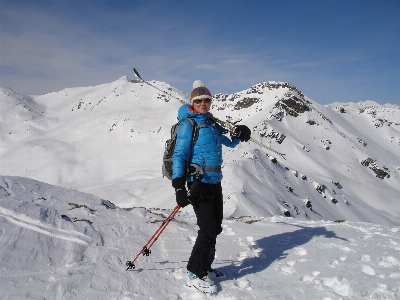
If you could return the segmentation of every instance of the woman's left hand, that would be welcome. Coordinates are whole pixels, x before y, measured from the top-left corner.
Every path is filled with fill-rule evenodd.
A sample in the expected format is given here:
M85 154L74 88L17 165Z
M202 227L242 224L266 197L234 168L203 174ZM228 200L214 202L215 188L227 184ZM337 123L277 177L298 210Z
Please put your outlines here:
M236 137L240 139L242 143L243 142L247 142L250 139L251 135L251 130L245 125L237 125L235 129L235 131Z

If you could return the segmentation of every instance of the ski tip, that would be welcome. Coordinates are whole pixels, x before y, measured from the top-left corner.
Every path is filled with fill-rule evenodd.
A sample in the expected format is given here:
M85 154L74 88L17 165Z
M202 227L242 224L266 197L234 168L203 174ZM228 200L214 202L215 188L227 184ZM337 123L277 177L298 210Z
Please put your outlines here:
M136 69L137 68L133 68L134 75L141 81L144 82L144 81Z
M137 68L133 68L134 75L139 78L141 79L141 78L137 70L135 69Z

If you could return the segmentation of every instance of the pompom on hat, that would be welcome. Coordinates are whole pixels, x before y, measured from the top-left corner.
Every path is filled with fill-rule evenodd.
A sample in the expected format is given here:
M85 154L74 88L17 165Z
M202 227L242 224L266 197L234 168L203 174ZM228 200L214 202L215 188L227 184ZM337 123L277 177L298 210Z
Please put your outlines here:
M212 96L210 92L203 82L199 80L195 80L193 83L193 89L191 93L190 100L193 105L193 100L208 99L212 100Z

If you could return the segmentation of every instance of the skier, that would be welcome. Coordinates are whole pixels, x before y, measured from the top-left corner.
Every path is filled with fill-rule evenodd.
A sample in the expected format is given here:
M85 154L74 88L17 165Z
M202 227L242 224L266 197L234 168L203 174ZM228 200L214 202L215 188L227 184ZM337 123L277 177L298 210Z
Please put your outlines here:
M212 279L225 276L211 267L215 254L216 237L222 232L223 206L223 198L221 182L222 178L221 166L222 162L222 145L232 148L238 145L240 141L245 142L250 139L251 131L246 125L236 125L235 134L230 138L224 135L225 131L219 124L214 123L209 112L212 100L212 94L199 79L193 82L193 89L190 96L191 104L183 104L178 111L178 119L191 118L196 122L199 128L198 137L193 147L191 147L192 127L189 121L185 120L179 125L174 153L172 157L173 163L172 185L175 190L177 204L182 207L192 204L197 219L198 235L190 256L187 266L188 276L187 285L192 286L205 293L214 293L218 290ZM198 173L192 174L196 169Z

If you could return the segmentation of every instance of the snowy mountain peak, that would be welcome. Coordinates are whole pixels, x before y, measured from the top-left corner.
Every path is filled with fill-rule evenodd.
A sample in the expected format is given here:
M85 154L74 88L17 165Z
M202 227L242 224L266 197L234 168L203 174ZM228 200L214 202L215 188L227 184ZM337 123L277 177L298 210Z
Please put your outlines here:
M233 108L233 110L238 110L248 108L257 103L261 103L263 99L264 102L260 109L267 107L271 109L272 102L280 96L284 99L277 99L280 100L284 100L289 99L292 97L296 99L300 98L300 99L304 100L304 95L295 87L289 83L283 82L264 82L253 86L246 90L237 93L231 94L218 94L214 95L214 100L218 103L223 103L218 109L220 110L228 108Z

